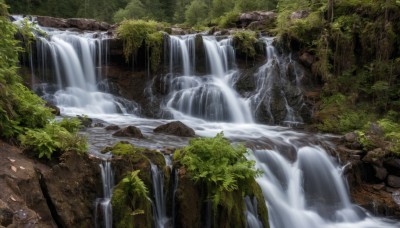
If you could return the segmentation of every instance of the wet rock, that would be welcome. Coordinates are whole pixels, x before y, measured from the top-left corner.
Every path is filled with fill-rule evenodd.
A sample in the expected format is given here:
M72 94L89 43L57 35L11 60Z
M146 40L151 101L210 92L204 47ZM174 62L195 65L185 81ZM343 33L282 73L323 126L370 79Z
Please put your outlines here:
M395 188L400 188L400 177L392 175L389 175L387 179L387 184L392 187Z
M343 136L343 140L347 142L351 143L356 141L358 136L355 132L351 132L349 133L348 133Z
M100 30L105 31L111 28L111 27L108 23L104 22L100 22L93 19L80 18L76 18L64 19L45 16L38 16L37 18L38 24L45 27L62 28L75 28L81 30Z
M115 125L110 125L106 127L105 126L105 130L109 131L114 130L118 130L121 128L119 126Z
M171 35L185 35L186 33L182 28L172 27L171 30Z
M60 114L60 109L55 105L48 102L46 102L45 106L51 109L51 111L54 115L59 116Z
M195 131L191 128L179 121L175 121L167 124L162 125L158 127L153 130L156 133L162 133L179 136L184 137L194 137L195 135Z
M87 117L88 116L83 116L77 115L77 117L81 122L82 126L86 127L87 128L92 126L93 121L92 119Z
M0 226L7 226L11 224L12 224L14 215L12 210L8 207L6 203L1 200L0 201Z
M134 126L129 126L125 128L123 128L114 133L113 136L122 137L129 137L140 138L144 138L144 136L142 134L140 129Z
M399 159L392 158L385 161L384 162L384 166L388 171L391 174L395 175L400 176L400 159Z
M102 123L96 123L95 122L94 127L104 127L104 124Z
M68 28L69 26L69 25L65 19L57 18L46 16L38 16L37 19L38 24L45 27L62 28Z

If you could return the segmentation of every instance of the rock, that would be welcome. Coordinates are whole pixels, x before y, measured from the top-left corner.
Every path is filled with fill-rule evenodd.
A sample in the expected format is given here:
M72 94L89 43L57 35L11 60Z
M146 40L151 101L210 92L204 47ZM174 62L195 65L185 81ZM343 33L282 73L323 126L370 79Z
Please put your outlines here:
M304 10L299 10L301 11L296 11L291 14L290 16L290 20L293 20L305 18L310 14L308 11Z
M385 188L385 184L383 183L379 184L377 184L372 186L373 188L374 189L378 191L383 190Z
M387 170L385 168L376 166L373 166L373 168L375 172L375 177L376 177L380 180L382 181L385 180L388 174Z
M111 28L111 27L108 23L104 22L99 22L93 19L77 18L64 19L45 16L38 16L37 18L37 22L42 26L46 27L59 28L76 28L82 30L100 30L105 31Z
M383 166L388 170L389 174L400 176L400 159L391 158L391 159L384 161Z
M102 123L96 123L95 122L94 127L104 127L104 124Z
M77 115L77 117L81 122L82 126L86 127L87 128L92 126L93 121L92 119L87 117L88 116L83 116Z
M377 124L376 123L372 123L369 130L371 134L373 134L379 136L384 136L384 132L382 128Z
M400 188L400 177L392 175L389 175L387 179L387 184L391 187L396 188Z
M7 226L11 224L12 224L14 215L13 211L8 207L6 203L1 200L0 201L0 226Z
M45 27L60 28L68 28L69 26L66 20L65 19L57 18L46 16L38 16L37 19L38 24Z
M114 133L113 136L124 137L145 138L144 137L141 132L140 129L134 126L129 126L125 128L123 128Z
M60 109L56 106L48 102L46 102L45 106L51 109L51 111L54 115L59 116L60 114Z
M312 67L311 66L316 60L315 56L307 52L304 52L304 53L300 55L299 60L301 63L308 67Z
M160 126L154 129L153 131L156 133L162 133L174 135L184 137L194 137L195 135L195 131L191 128L179 121L174 121Z
M368 152L366 155L362 160L362 161L370 163L375 165L379 167L382 167L383 163L383 159L387 154L388 153L381 148L377 148L373 150Z
M343 140L347 142L351 143L356 141L358 136L355 132L351 132L349 133L348 133L343 136Z
M106 127L105 126L105 130L109 131L114 130L118 130L121 128L119 126L115 125L110 125Z
M182 28L172 27L171 30L171 35L184 35L186 34L184 30Z
M240 14L239 19L238 17L238 22L241 27L245 27L249 26L252 22L261 21L266 21L275 20L277 16L278 15L274 12L270 11L255 11L253 12L249 12Z

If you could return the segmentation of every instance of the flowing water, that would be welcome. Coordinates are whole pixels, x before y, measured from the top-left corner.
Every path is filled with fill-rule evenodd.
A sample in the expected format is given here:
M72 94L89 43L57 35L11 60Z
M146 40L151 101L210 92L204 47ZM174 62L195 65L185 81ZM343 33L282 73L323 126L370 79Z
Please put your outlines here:
M169 49L169 73L163 77L166 93L164 100L165 108L173 114L174 119L178 119L195 130L198 136L212 137L223 130L225 137L237 142L243 142L254 150L251 157L256 160L258 168L264 171L263 176L257 179L263 191L269 210L270 225L275 228L294 227L399 227L398 225L372 216L350 202L347 189L339 167L317 143L322 140L326 140L326 136L298 132L285 127L254 124L254 118L262 99L272 106L272 84L278 82L282 85L293 83L293 79L285 78L284 64L294 64L290 58L278 55L272 44L272 38L265 38L267 56L265 63L254 76L257 88L252 95L246 98L239 95L234 86L238 72L236 68L234 51L231 38L218 39L212 36L202 36L206 63L206 75L196 75L196 66L195 35L186 36L170 36L167 45ZM112 95L97 89L101 79L100 68L106 64L107 45L103 42L108 37L101 33L80 33L44 28L49 37L40 37L37 43L36 55L31 58L36 64L37 68L32 70L35 76L33 83L44 97L56 103L61 109L62 115L84 114L104 121L108 124L117 124L121 126L134 125L142 130L145 139L123 139L139 146L154 148L187 146L187 139L179 137L157 134L153 134L152 129L170 121L161 119L145 119L126 112L126 104ZM101 210L105 227L112 227L110 200L113 182L110 164L107 159L101 165L104 194L103 198L98 200L97 209ZM163 227L167 220L162 178L159 169L152 166L155 200L154 218L158 227ZM113 136L101 127L86 130L92 153L121 139ZM246 198L248 227L260 227L255 201ZM302 122L301 118L287 99L283 104L285 111L284 121L290 123ZM277 92L278 96L285 98L287 92L284 86ZM301 71L294 80L296 84L302 76ZM269 117L273 119L272 111Z
M107 154L102 156L103 160L100 165L103 189L103 197L96 199L95 207L96 209L95 213L95 217L96 227L112 228L112 207L111 205L112 189L114 186L114 178L111 166L111 154Z
M168 222L170 218L167 218L166 211L166 198L164 190L164 175L163 171L159 169L157 165L153 164L151 164L151 169L153 185L153 190L155 202L153 204L153 213L154 223L156 228L164 228Z

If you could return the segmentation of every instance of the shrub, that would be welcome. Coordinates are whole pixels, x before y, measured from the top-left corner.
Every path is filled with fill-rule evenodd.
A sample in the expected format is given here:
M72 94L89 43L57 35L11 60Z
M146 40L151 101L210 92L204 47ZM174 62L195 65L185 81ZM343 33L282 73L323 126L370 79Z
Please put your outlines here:
M234 11L230 11L232 12L229 12L219 18L218 26L221 28L229 28L236 27L236 22L238 21L239 17L239 13Z
M257 41L256 34L254 31L245 30L243 31L238 31L233 34L233 39L236 51L239 53L237 54L243 55L247 57L254 58L256 54L256 51L255 46L257 45Z
M184 165L194 181L206 187L209 196L212 200L215 213L217 213L217 207L220 206L227 210L228 217L234 214L241 214L242 210L241 206L243 202L239 200L244 197L244 190L245 186L250 185L254 179L258 172L254 167L254 161L248 161L245 156L246 152L246 148L242 145L232 146L227 139L223 138L223 132L212 138L204 138L194 139L190 141L188 146L180 150L174 155L174 159L178 160L183 165ZM241 219L235 217L234 219Z
M46 157L47 159L51 159L54 155L55 151L61 153L65 151L74 151L78 153L83 153L87 151L87 145L86 138L78 134L75 130L71 132L67 129L62 126L61 122L50 121L44 128L34 129L28 129L25 134L20 135L19 139L20 139L22 145L27 149L37 153L38 158ZM64 126L66 122L71 120L64 120Z
M114 189L112 197L112 204L113 208L114 220L117 221L116 227L134 227L134 216L144 214L149 220L151 215L151 201L148 196L148 192L147 188L142 180L138 177L139 170L130 173L125 176L118 184ZM147 224L152 224L148 220Z

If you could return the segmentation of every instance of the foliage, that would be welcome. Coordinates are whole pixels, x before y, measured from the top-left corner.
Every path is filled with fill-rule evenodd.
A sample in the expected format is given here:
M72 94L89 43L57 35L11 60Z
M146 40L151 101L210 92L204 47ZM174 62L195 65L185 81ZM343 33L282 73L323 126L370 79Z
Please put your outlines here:
M233 39L235 48L239 55L243 55L247 57L253 58L256 54L256 51L255 46L257 43L256 34L254 31L244 30L242 31L238 31L233 34Z
M190 25L197 25L204 21L207 17L208 13L208 8L205 2L201 0L194 0L188 7L186 11L185 10L185 15L186 23L188 23Z
M218 26L221 28L228 28L235 27L236 25L236 21L237 21L239 17L239 13L234 11L233 11L226 13L222 16L219 19Z
M244 146L240 145L235 147L230 144L228 140L223 137L223 132L212 138L204 138L194 139L190 141L188 146L180 150L174 155L174 159L178 160L183 165L184 165L194 181L206 186L209 196L212 200L216 214L219 206L226 210L228 218L234 218L230 216L236 215L235 219L241 221L243 209L243 202L238 199L243 199L244 195L244 187L250 183L258 173L254 166L254 161L248 161L245 156L246 150Z
M151 70L152 72L156 72L161 62L161 57L163 45L164 33L162 32L153 32L155 33L148 34L145 40L146 45L150 50L151 51L150 56L150 64Z
M112 201L113 209L114 220L117 221L116 227L134 227L134 220L135 216L145 214L149 219L151 214L151 202L148 196L148 192L147 188L142 180L138 177L139 170L130 173L126 175L126 177L122 179L114 189L112 197Z
M37 153L38 158L46 157L47 159L51 159L55 152L72 151L79 153L83 153L87 151L87 147L86 138L77 134L77 129L75 128L66 129L61 125L73 126L78 122L75 120L69 120L65 119L61 122L50 121L43 129L28 129L25 134L20 135L19 139L24 147Z
M117 34L119 38L123 40L124 46L124 54L127 61L128 61L130 56L136 53L143 44L147 37L151 34L157 32L158 23L154 21L134 20L124 20L117 29Z

